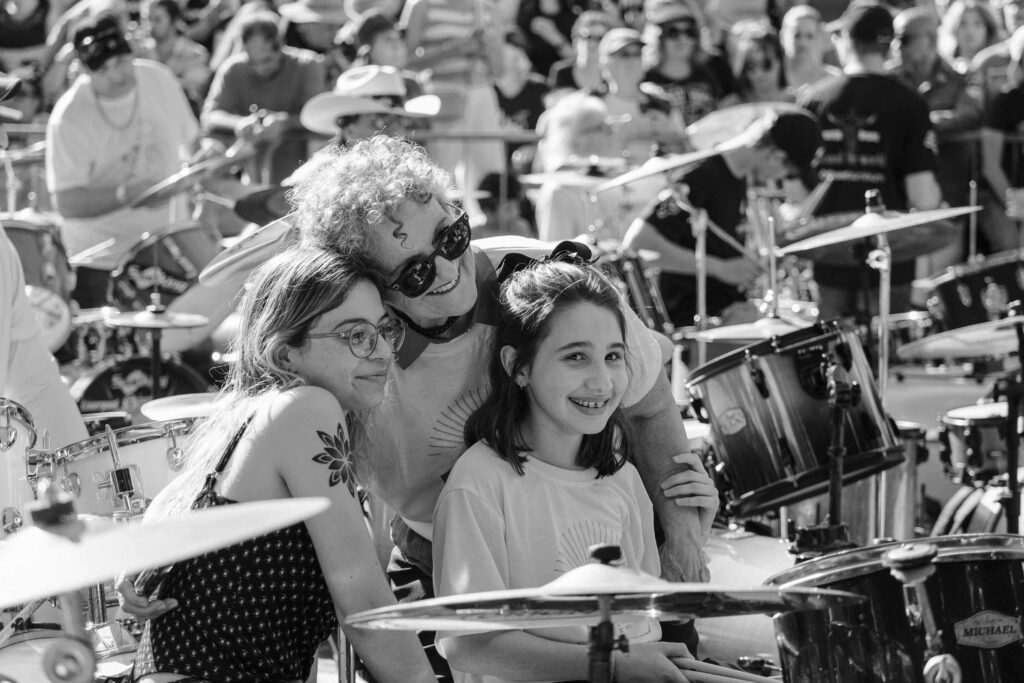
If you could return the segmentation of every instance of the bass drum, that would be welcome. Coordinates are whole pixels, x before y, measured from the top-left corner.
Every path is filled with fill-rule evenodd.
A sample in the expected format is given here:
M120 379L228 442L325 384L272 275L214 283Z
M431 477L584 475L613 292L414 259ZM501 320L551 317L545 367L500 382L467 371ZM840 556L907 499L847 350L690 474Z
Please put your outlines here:
M116 411L123 411L132 415L133 422L139 423L150 421L141 414L141 406L152 399L151 359L143 355L120 360L114 359L103 362L75 381L71 388L71 394L83 414ZM175 395L206 392L212 390L210 383L189 366L172 359L165 359L161 364L160 397Z

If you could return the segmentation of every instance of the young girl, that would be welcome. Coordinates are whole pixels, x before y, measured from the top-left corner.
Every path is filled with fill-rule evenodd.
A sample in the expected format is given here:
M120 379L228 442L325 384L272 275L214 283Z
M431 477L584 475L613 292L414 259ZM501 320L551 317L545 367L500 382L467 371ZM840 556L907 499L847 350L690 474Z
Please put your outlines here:
M394 354L405 328L386 312L369 269L327 250L292 249L270 260L252 276L242 306L240 333L234 344L238 357L213 411L188 442L186 470L155 498L145 517L160 518L197 508L294 496L327 496L331 501L330 509L305 522L173 565L162 580L156 601L150 603L120 583L119 589L130 613L150 617L138 650L134 675L146 683L180 680L217 682L306 681L313 666L318 645L334 632L343 616L394 602L367 531L356 491L356 471L363 475L357 414L381 403ZM434 678L414 634L346 628L346 635L378 681L433 683Z
M588 547L599 542L620 545L626 565L657 576L660 566L654 536L652 506L636 469L627 460L629 445L619 407L630 379L622 313L616 289L595 271L585 266L550 260L516 272L502 284L500 299L502 310L489 371L492 393L466 424L466 442L472 445L454 465L435 509L433 554L435 591L438 596L540 586L589 561ZM458 680L478 682L583 680L588 677L587 631L582 627L468 634L438 633L438 641ZM619 626L632 643L628 654L615 653L615 680L686 680L669 658L688 656L684 645L657 642L662 632L654 620Z

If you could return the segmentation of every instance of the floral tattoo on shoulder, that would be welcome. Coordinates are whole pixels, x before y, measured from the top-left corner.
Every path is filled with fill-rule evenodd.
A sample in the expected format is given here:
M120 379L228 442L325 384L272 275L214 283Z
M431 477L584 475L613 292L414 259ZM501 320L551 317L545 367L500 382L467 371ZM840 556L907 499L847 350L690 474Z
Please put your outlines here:
M351 495L355 495L356 488L355 467L349 440L340 422L335 436L318 430L317 434L324 446L324 452L316 454L312 459L316 462L328 466L330 473L329 484L332 488L340 482L344 483Z

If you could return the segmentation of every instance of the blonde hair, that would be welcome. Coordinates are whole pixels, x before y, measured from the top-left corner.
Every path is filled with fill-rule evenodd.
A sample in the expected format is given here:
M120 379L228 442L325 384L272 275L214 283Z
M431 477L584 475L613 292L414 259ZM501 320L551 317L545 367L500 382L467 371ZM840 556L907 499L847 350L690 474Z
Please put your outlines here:
M238 358L231 364L226 382L218 395L210 416L200 422L185 443L186 469L168 488L173 489L159 509L159 518L187 511L200 492L207 475L211 473L236 433L259 408L281 392L305 384L305 380L286 368L285 358L289 348L297 348L309 343L305 336L321 315L341 305L358 282L367 280L379 285L380 277L365 261L328 250L294 247L277 255L262 265L249 277L240 309L239 332L232 341L231 348Z

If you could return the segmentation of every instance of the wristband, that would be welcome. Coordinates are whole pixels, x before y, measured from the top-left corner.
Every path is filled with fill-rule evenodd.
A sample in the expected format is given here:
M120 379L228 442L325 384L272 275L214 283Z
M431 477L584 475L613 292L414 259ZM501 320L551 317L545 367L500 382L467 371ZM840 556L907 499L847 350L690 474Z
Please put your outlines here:
M122 183L117 186L115 190L115 198L117 202L121 205L127 205L128 203L126 194L127 192L126 184Z

